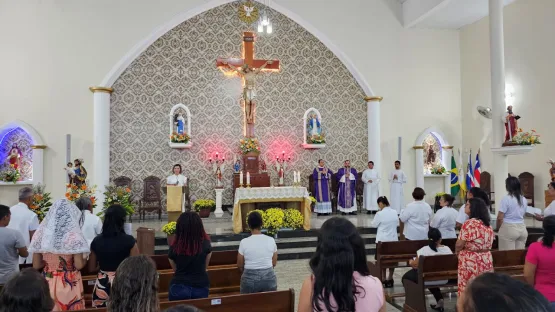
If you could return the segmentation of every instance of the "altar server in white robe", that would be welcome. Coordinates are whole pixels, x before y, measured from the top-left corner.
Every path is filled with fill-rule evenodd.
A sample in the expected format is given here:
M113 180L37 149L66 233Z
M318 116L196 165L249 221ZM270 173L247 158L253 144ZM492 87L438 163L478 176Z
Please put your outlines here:
M407 181L407 178L405 174L401 169L401 162L397 160L395 163L395 170L392 171L389 176L390 188L390 192L391 208L397 211L397 214L400 214L405 207L404 202L404 194L403 189L404 185Z
M378 170L374 168L374 162L369 160L368 165L368 169L364 169L361 180L364 184L364 188L363 205L364 209L366 209L368 214L371 214L372 211L378 211L378 206L377 201L379 194L379 190L380 176Z
M170 186L186 186L187 184L187 179L182 173L182 168L180 164L175 164L177 165L174 165L172 170L173 174L167 177L167 185ZM182 212L185 212L185 194L183 194L182 205Z

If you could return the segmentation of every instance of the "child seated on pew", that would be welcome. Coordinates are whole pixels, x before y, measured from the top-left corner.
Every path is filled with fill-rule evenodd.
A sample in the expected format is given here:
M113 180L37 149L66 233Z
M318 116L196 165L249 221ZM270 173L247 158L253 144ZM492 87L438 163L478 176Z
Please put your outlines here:
M428 233L429 245L421 248L417 252L417 257L416 257L408 263L413 269L403 275L402 280L407 280L418 283L418 261L420 256L430 256L446 254L453 254L450 248L441 244L442 240L441 232L436 228L430 228ZM429 288L436 301L436 305L430 305L431 308L437 311L444 311L444 305L443 296L439 288ZM440 285L449 283L445 280L443 281L426 282L426 285Z

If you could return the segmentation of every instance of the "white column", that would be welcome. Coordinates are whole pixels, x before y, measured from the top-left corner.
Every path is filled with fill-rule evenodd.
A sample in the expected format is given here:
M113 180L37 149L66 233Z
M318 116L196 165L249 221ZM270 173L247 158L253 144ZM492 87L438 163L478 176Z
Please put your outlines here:
M497 148L502 146L505 132L504 127L503 116L506 109L505 98L505 79L504 56L503 14L503 9L504 5L503 0L489 0L490 45L491 78L492 114L492 132L493 136L492 143L492 147ZM495 199L496 204L495 206L496 214L502 198L506 191L504 182L508 175L508 157L497 153L493 153L493 168Z
M381 161L381 126L380 103L383 99L383 97L375 96L365 97L364 99L367 103L367 107L368 151L368 161L373 161L375 168L379 172L382 177L385 177L381 170L383 167ZM379 192L381 193L381 189Z
M32 145L31 147L33 150L32 158L33 164L33 176L32 180L35 185L39 183L43 184L44 182L44 150L46 147L46 145Z
M453 146L443 146L442 149L442 154L443 164L448 174L445 178L445 184L444 189L445 187L445 193L450 194L451 183L450 172L452 168L451 167L451 160L452 150Z
M110 96L114 89L103 87L91 87L90 90L93 94L94 103L93 114L94 122L93 126L94 142L93 165L94 166L92 184L97 186L97 192L96 196L97 200L97 207L94 212L95 213L99 212L102 208L102 204L104 200L103 192L105 191L105 186L109 184L110 150Z
M424 165L424 147L422 146L414 146L413 148L415 151L415 159L416 163L415 164L416 172L415 176L416 180L416 187L420 187L424 189Z
M223 216L222 203L223 194L224 190L223 188L217 188L215 189L216 195L216 205L215 216L219 218Z

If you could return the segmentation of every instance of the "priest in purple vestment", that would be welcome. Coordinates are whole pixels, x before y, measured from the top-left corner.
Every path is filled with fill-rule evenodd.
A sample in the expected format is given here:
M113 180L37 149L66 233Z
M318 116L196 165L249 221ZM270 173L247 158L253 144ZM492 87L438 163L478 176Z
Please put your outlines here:
M325 215L329 215L332 213L331 198L330 190L331 184L331 179L333 172L327 168L325 166L324 160L320 159L318 162L318 167L313 170L314 190L314 196L316 199L315 211L318 216Z
M338 206L338 210L341 211L343 215L349 214L356 215L357 208L356 203L356 189L357 171L353 168L350 167L350 161L346 160L344 163L344 167L338 170L337 179L339 183Z

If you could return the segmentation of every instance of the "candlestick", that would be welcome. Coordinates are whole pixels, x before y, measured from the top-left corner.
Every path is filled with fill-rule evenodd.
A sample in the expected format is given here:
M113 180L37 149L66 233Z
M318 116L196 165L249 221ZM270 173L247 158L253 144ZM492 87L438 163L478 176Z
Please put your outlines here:
M240 171L240 175L239 180L240 187L242 187L243 183L243 171Z
M250 185L250 172L247 172L246 176L247 184L248 185Z

